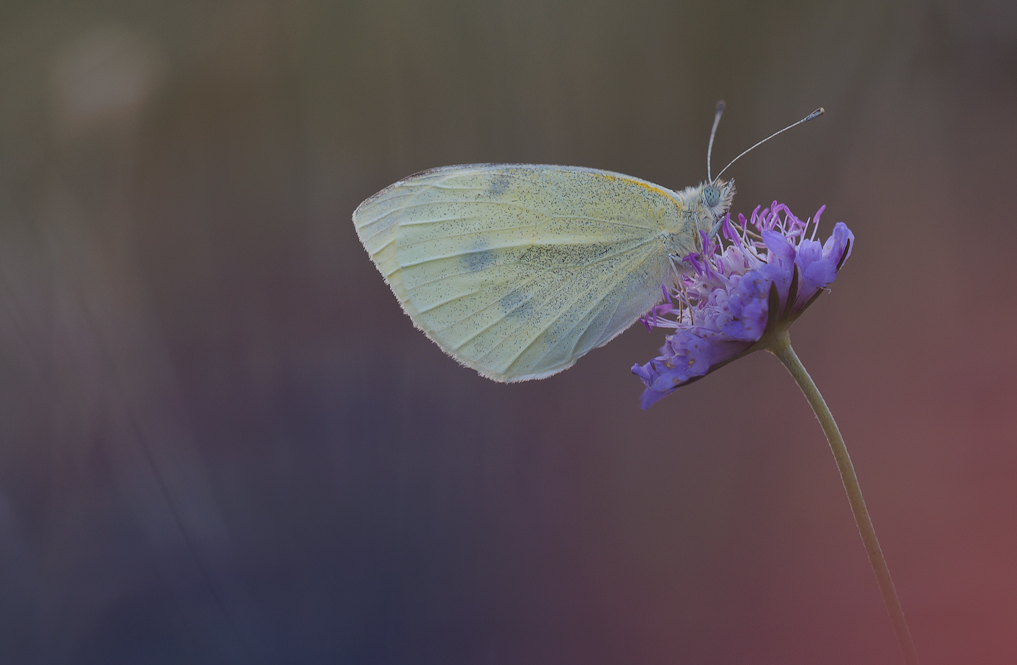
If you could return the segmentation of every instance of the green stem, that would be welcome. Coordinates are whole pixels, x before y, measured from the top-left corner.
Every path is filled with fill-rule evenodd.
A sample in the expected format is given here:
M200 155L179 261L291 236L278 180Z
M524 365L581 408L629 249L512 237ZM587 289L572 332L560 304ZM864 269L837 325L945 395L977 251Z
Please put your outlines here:
M896 634L897 639L908 665L919 665L918 656L898 597L888 568L880 547L848 452L836 423L821 394L791 346L788 333L784 331L775 335L765 348L779 358L799 386L811 406L827 437L838 467L852 511Z

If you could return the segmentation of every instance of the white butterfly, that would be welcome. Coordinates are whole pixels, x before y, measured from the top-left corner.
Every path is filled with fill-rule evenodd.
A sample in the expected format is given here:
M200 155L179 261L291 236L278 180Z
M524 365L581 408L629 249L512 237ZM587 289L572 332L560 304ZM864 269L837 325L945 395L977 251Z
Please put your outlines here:
M714 179L678 192L626 175L581 167L514 164L480 164L438 168L415 174L388 187L363 202L352 215L360 239L415 325L452 357L486 377L505 382L544 378L566 369L592 349L606 344L662 300L662 285L671 283L681 266L678 259L702 248L701 232L712 233L727 212L734 194L734 183ZM719 104L714 131L722 108Z
M733 183L715 182L677 192L625 175L577 167L495 164L445 167L422 172L392 185L362 203L352 216L361 240L415 325L459 362L496 381L517 381L547 377L570 366L585 353L610 341L660 301L674 259L700 249L700 230L708 232L727 211L734 191Z

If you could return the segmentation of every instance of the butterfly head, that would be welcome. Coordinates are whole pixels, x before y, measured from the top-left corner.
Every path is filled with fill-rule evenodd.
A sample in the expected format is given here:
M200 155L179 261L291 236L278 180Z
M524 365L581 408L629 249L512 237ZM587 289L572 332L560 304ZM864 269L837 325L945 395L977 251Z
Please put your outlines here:
M722 220L729 210L735 191L734 180L726 181L717 179L711 182L702 184L700 188L700 198L705 214L701 220L701 230L711 233L714 227Z

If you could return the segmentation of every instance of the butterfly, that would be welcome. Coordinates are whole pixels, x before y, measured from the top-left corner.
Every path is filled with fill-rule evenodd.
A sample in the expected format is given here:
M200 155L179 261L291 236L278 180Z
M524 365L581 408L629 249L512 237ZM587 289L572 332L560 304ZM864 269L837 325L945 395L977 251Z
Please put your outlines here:
M731 204L735 183L713 178L678 192L631 176L592 168L523 164L473 164L430 169L400 180L361 203L352 216L358 236L412 322L454 359L488 378L505 383L544 378L568 368L589 351L611 341L662 300L663 290L682 271L681 258L703 249L703 235L715 233ZM719 104L711 135L709 156L723 104Z

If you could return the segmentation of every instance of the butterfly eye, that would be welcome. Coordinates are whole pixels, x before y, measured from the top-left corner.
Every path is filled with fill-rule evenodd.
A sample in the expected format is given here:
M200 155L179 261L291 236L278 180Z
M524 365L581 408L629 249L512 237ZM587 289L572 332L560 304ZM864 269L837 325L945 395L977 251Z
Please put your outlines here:
M703 193L703 199L706 205L711 208L717 206L720 200L720 193L719 188L714 185L705 186Z

